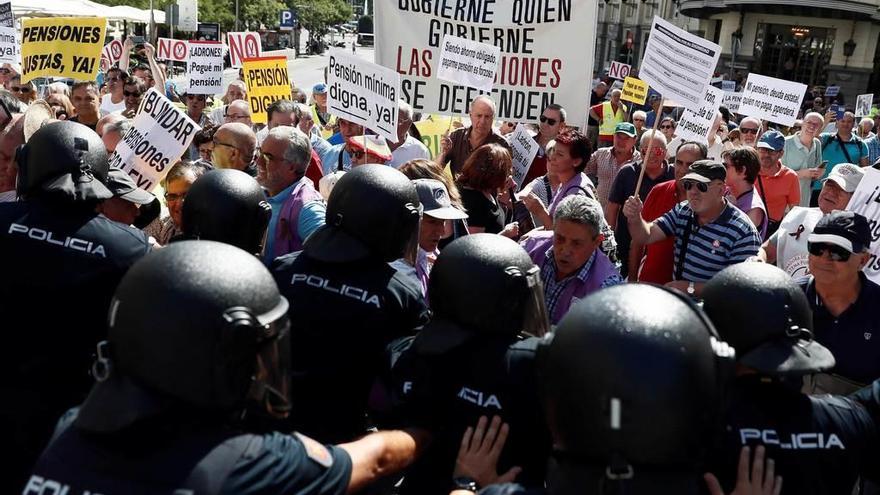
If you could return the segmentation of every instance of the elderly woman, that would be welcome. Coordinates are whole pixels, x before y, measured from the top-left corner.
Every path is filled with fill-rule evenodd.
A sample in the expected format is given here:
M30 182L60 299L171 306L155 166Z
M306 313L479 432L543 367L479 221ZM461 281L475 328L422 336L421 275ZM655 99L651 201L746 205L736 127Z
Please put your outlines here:
M548 226L552 225L552 216L557 205L567 196L578 194L583 194L595 198L594 186L588 177L583 173L592 151L588 137L576 130L567 130L560 133L557 137L549 155L548 173L555 176L558 186L546 207L542 203L536 194L531 194L522 199L526 206L540 225Z
M458 187L449 175L445 173L443 168L432 160L424 159L413 159L403 164L398 170L412 180L421 179L433 179L438 180L444 184L449 195L450 201L454 207L462 211L466 211L462 201ZM439 245L441 249L454 240L468 234L468 222L462 218L449 222L450 228L442 240Z
M161 184L165 191L164 197L169 214L162 216L144 228L144 232L156 239L158 245L165 245L174 237L182 233L182 208L185 197L193 183L200 177L209 170L202 162L178 161L170 170Z
M463 204L469 215L468 233L494 233L513 238L518 236L519 230L516 222L505 225L506 214L497 198L499 193L506 193L505 189L512 170L512 162L510 154L504 147L494 144L486 144L476 149L467 159L458 178L459 189Z
M733 149L722 154L722 159L727 170L726 183L730 189L729 201L746 214L759 231L763 241L766 237L768 222L768 218L763 200L753 187L761 167L759 158L756 151L748 146Z

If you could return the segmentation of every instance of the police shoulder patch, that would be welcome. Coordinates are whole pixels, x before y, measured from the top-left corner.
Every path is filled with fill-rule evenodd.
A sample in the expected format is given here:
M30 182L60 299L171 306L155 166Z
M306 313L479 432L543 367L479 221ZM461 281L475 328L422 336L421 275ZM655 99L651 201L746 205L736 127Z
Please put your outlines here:
M301 442L309 458L325 468L330 468L333 464L333 458L330 452L325 446L313 439L294 431L294 434Z

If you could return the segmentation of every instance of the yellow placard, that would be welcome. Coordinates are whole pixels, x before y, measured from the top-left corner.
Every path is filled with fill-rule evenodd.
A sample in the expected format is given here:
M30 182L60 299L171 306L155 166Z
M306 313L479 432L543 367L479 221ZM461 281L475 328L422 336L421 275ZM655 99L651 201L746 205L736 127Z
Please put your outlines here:
M291 88L287 65L287 57L264 57L244 59L243 64L244 79L248 90L248 99L252 114L252 121L256 123L268 123L267 107L275 101L283 99L291 100Z
M25 82L38 77L67 77L79 80L95 80L100 67L100 59L104 41L107 22L106 18L86 17L52 17L50 18L30 18L23 21L21 44L22 70L22 81Z
M454 118L447 116L435 115L431 114L427 119L414 123L421 136L422 143L429 149L432 159L436 157L440 151L440 145L442 137L445 133L454 131L457 127L453 125L449 127ZM455 117L454 120L460 122L460 117Z
M645 82L633 77L626 77L624 81L624 85L622 90L621 99L635 103L639 105L644 105L647 97L649 85Z

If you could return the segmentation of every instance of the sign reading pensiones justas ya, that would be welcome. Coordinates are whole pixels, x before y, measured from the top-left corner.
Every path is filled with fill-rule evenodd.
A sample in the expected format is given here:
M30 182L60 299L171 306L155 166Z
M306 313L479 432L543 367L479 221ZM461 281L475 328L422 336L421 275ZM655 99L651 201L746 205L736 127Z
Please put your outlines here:
M106 31L106 18L85 17L24 18L22 25L21 53L22 59L22 83L38 77L67 77L79 80L95 80L100 67L100 59Z
M449 115L466 114L472 100L484 92L464 85L438 80L437 75L442 37L449 35L493 45L500 49L500 59L491 94L497 105L496 118L519 122L537 122L544 108L551 103L561 104L567 111L569 124L580 125L585 121L590 92L583 89L591 79L593 49L595 37L594 28L598 7L596 1L574 0L555 0L551 2L512 0L477 0L466 2L412 0L376 1L376 62L401 74L401 97L410 103L416 112Z

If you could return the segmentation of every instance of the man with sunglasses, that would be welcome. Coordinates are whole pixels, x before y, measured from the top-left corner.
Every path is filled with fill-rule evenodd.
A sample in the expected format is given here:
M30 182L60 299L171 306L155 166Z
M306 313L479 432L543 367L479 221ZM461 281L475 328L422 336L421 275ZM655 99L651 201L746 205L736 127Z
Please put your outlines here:
M123 115L128 118L134 118L137 112L144 94L147 90L147 83L142 79L133 75L123 86L123 92L125 108L122 112Z
M870 260L871 229L866 218L860 214L848 211L833 211L819 220L808 239L810 276L799 281L805 292L812 310L816 340L831 351L835 357L836 365L827 375L816 376L808 385L812 392L848 394L880 377L880 337L873 339L873 334L880 326L880 316L875 309L880 297L880 285L868 280L862 270Z
M674 280L665 285L687 293L692 297L700 296L704 283L724 268L747 260L758 252L760 245L760 236L750 219L740 210L728 202L725 196L726 169L723 164L709 160L701 160L690 165L688 173L681 180L687 199L650 224L642 218L643 203L636 195L627 199L623 209L634 242L647 245L675 236Z
M534 179L546 175L549 157L546 148L549 143L557 138L560 132L566 128L566 111L561 105L553 103L547 106L540 117L540 121L538 133L533 137L539 146L537 153L530 165L522 184L530 184Z
M747 146L755 147L758 139L762 132L762 124L760 120L754 117L746 117L741 122L739 127L742 145Z
M16 97L20 102L26 105L31 103L36 97L36 89L32 81L28 81L27 83L22 83L20 76L17 74L10 79L9 89Z
M112 67L107 72L104 79L108 89L108 93L102 96L101 100L100 109L101 115L105 115L125 109L124 92L124 86L129 77L128 73L123 71L117 67Z

